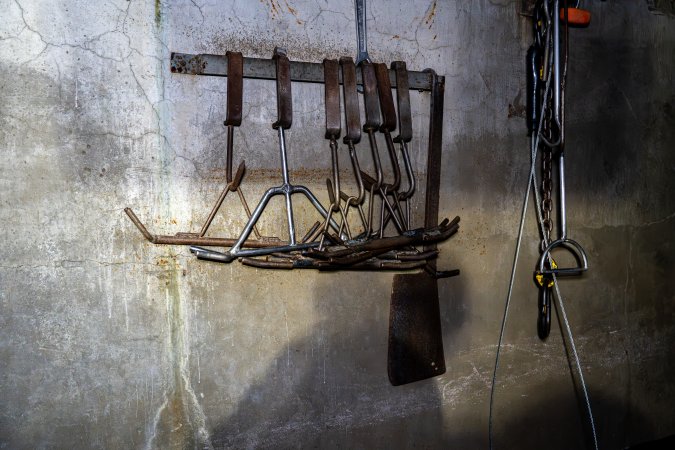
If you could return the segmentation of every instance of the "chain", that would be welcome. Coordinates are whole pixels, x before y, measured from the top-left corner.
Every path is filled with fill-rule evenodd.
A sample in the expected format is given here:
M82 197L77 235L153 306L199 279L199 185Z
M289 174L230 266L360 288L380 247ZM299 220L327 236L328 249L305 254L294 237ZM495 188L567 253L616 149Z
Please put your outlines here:
M541 251L544 251L550 239L553 226L551 215L553 203L552 196L553 185L552 170L552 149L547 143L554 141L557 129L554 118L552 100L553 93L551 89L541 100L547 105L543 110L543 116L541 134L542 142L539 147L541 151L541 202L539 206L541 210L543 222L543 229L541 245ZM535 14L535 30L534 34L535 44L547 54L551 47L551 41L546 38L549 26L544 9L546 0L538 2ZM540 78L542 82L550 62L546 57L541 61L542 67L540 73ZM542 107L538 104L537 109Z
M540 207L542 212L543 224L543 234L541 244L541 250L544 251L550 241L553 225L551 215L553 203L552 198L553 183L552 174L553 169L552 158L553 149L549 146L545 144L540 145L541 151L541 191L542 195ZM547 103L544 113L542 132L545 141L553 141L555 122L553 114L552 95L552 89L543 101Z
M551 238L551 233L553 225L551 217L552 205L552 188L553 184L552 175L552 150L547 147L542 148L541 169L542 173L541 182L541 193L542 191L541 208L543 221L544 235L542 238L541 246L543 252Z

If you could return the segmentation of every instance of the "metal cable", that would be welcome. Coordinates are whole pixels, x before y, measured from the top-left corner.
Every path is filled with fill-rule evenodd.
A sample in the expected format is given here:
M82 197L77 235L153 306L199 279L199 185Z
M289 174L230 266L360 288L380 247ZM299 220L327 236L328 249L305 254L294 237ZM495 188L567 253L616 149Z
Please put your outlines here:
M553 273L553 279L558 303L563 318L574 357L585 400L592 432L594 444L594 448L598 450L599 448L593 415L588 392L582 370L578 354L564 306L563 298L560 292L557 277ZM543 238L545 245L548 246L549 242L544 230L543 217L539 208L534 208L536 209L539 228L544 237ZM535 201L538 206L540 203L540 196L537 187L537 181L536 174L532 176L531 186L535 193ZM533 149L531 154L532 160L532 164L536 163L537 150Z
M493 420L494 396L501 349L513 288L522 238L525 219L529 200L530 188L534 191L537 206L541 203L537 185L535 170L538 150L546 102L542 106L542 112L535 139L531 139L531 162L529 178L522 209L520 222L508 292L500 332L494 367L490 394L489 415L489 449L493 449ZM599 449L596 430L589 397L578 354L564 306L563 298L559 289L557 278L554 273L553 278L557 299L572 349L585 400L592 432L595 450ZM543 219L539 208L535 208L539 227L544 237L544 241L548 246L548 238L544 232ZM550 87L550 69L543 98L547 97Z
M542 112L535 137L531 141L531 153L534 157L531 163L528 181L522 209L518 235L510 279L509 287L505 304L504 314L502 320L492 379L489 408L489 448L492 450L493 446L493 411L496 380L502 344L513 288L522 238L523 234L524 224L528 206L530 190L530 186L535 178L536 156L541 131L543 123L545 102L542 107ZM547 96L550 88L550 67L545 89L544 98Z
M563 297L561 295L557 278L555 274L552 274L556 295L574 357L575 362L581 383L592 433L595 450L599 450L596 429L589 396L574 339L564 305ZM543 218L540 208L535 208L537 214L538 224L543 237L544 245L548 246L549 240L545 230ZM565 52L565 65L563 79L564 84L567 73L567 62L569 54L569 47L567 21L566 17L565 38L566 49ZM537 205L541 204L536 174L532 174L532 189L534 190L536 203ZM537 148L531 148L532 167L536 164ZM567 17L567 3L565 0L565 14ZM549 253L549 263L552 259ZM578 0L575 7L580 5ZM562 120L564 121L564 115Z
M573 353L577 369L581 383L585 401L589 417L594 444L594 449L599 450L595 425L588 392L582 370L579 357L564 306L563 298L560 292L557 277L553 274L553 278L558 304L560 308L567 332L569 340ZM536 174L532 176L531 186L535 193L535 201L537 205L540 204L540 196L537 187L537 181ZM536 208L537 215L540 232L544 232L543 217L539 208ZM537 150L533 150L532 155L533 165L536 160ZM548 246L549 242L547 237L544 233L544 244Z

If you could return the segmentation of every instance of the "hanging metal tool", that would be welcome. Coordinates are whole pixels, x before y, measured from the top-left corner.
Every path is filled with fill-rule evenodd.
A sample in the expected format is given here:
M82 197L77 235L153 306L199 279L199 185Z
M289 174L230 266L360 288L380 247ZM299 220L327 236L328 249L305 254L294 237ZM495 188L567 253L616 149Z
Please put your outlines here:
M363 129L368 135L376 176L375 180L368 186L369 193L368 212L368 225L365 233L366 237L370 237L373 229L373 211L374 195L376 191L380 190L383 176L377 143L375 136L375 131L381 126L380 105L378 101L377 84L373 65L367 59L361 63L361 68L363 89L364 109L366 118Z
M416 190L416 182L409 154L407 145L412 139L412 117L409 92L408 73L405 62L395 61L390 65L394 71L397 85L398 118L399 126L399 134L393 141L390 133L396 128L396 114L393 103L388 73L386 66L378 69L378 83L380 87L381 101L384 109L384 105L389 105L390 113L389 121L393 120L394 125L382 126L381 130L384 134L392 160L395 161L395 175L400 179L400 171L394 149L393 142L400 143L401 151L408 181L408 189L401 194L396 190L389 190L393 197L405 229L411 229L410 199ZM380 233L382 233L391 217L397 218L391 215L383 216L385 211L381 210L381 222ZM405 203L405 215L400 207L401 202Z
M199 259L228 263L240 257L263 255L278 252L286 252L319 246L319 242L297 242L291 197L298 193L303 194L324 218L328 217L328 213L314 195L306 186L290 184L285 136L285 130L290 128L292 124L292 100L290 70L290 63L283 48L275 48L273 58L276 62L277 90L277 107L278 117L272 126L278 132L281 167L283 181L282 185L268 189L263 196L243 230L237 242L226 252L218 252L194 246L190 247L190 251L194 253ZM278 195L283 195L285 199L289 240L287 245L258 249L241 249L272 197ZM337 224L328 219L332 226L337 229Z
M411 142L413 136L412 123L412 114L411 109L407 67L405 62L401 61L393 61L392 66L396 74L397 86L397 97L399 124L399 134L393 141L399 143L408 181L408 187L405 192L398 194L398 201L405 201L406 209L406 218L407 228L410 228L411 219L410 204L409 200L415 192L416 182L408 149L408 143Z
M203 226L198 237L203 237L206 233L214 218L221 206L228 192L233 191L237 193L249 219L251 215L249 207L241 190L240 184L245 171L245 161L241 162L233 179L232 173L233 151L233 141L234 127L239 127L242 121L243 79L243 58L241 53L237 52L227 52L228 66L227 97L227 104L226 119L223 124L227 127L226 180L228 184L221 194ZM255 226L253 231L257 239L261 238L260 234Z
M351 239L351 233L347 219L346 208L341 205L342 201L340 194L340 181L338 151L338 145L337 140L341 134L341 118L340 103L339 80L339 64L337 60L328 59L324 59L323 63L324 69L324 89L326 125L325 138L330 140L332 178L326 180L330 203L328 214L321 228L321 238L319 250L322 250L327 236L331 217L333 213L340 212L342 221L348 238ZM311 235L308 239L313 240Z
M564 158L565 148L565 86L569 48L568 24L570 8L565 7L561 9L559 0L540 0L535 7L534 18L534 31L535 41L527 53L528 79L528 104L527 123L533 146L538 145L541 151L541 201L539 214L542 219L542 232L541 253L537 263L534 278L539 289L537 330L540 338L544 339L550 334L552 296L556 276L580 275L588 269L587 254L579 243L569 238L567 234L566 187ZM558 235L556 240L551 239L553 224L551 217L553 206L553 162L557 162L558 174ZM552 250L562 247L571 253L577 265L573 267L559 267L552 255ZM582 26L590 21L590 14L582 14L578 8L574 8L574 20L576 25ZM561 58L561 35L560 24L562 20L565 24L565 41L564 58ZM542 86L546 83L551 83L552 89L547 89L541 96Z
M399 233L407 229L395 214L395 209L398 205L393 206L387 197L387 191L383 184L383 173L374 132L383 126L380 114L380 106L384 114L389 114L393 107L393 102L389 105L384 102L380 103L380 99L386 98L386 93L378 95L378 90L376 72L373 64L364 60L361 65L366 119L363 129L367 132L373 157L376 178L372 178L361 171L361 175L370 193L368 212L368 221L367 236L371 236L372 231L374 198L375 191L380 194L382 202L382 212L386 207L393 216ZM383 237L382 219L381 223L379 237ZM389 98L391 98L391 89L389 89ZM388 123L386 129L390 128Z
M438 272L435 259L429 259L423 272L416 274L398 274L394 276L390 306L389 343L388 350L388 373L390 381L393 385L400 385L436 376L444 373L446 369L444 357L437 280L441 278L459 275L459 270ZM433 81L431 96L431 111L427 165L425 216L425 227L433 227L438 220L442 147L444 88L444 78L437 76L435 72L428 69ZM431 243L424 246L424 252L436 251L436 243Z
M409 225L403 217L399 202L399 196L396 190L400 182L400 170L396 156L392 139L391 134L396 128L396 111L395 111L389 78L389 72L384 64L375 64L374 67L377 84L378 96L382 113L382 123L379 129L383 134L394 174L394 181L390 184L383 183L381 177L378 190L381 199L379 237L383 237L384 231L389 220L393 218L397 231L401 233L410 228ZM370 177L366 176L364 179L368 187L374 182ZM391 194L391 202L389 198Z
M345 215L349 213L349 207L353 206L357 208L363 225L364 231L369 227L361 206L365 198L365 188L355 147L360 142L361 136L360 113L359 111L356 76L356 69L352 57L341 57L340 63L343 85L343 94L345 110L345 122L347 131L343 139L343 141L348 147L352 167L357 185L357 195L347 196L340 191L340 195L346 200L346 208ZM338 234L340 234L346 225L346 217L340 226Z
M214 238L205 236L212 222L229 192L236 192L248 218L252 216L241 187L241 182L245 172L245 162L241 162L234 176L232 170L234 139L234 128L240 126L242 121L243 75L243 58L240 52L226 52L228 73L226 119L223 124L227 126L226 175L226 185L207 218L199 233L181 232L173 236L151 235L130 207L124 211L145 237L151 242L157 244L172 244L217 246L227 246L232 245L237 241L234 239ZM254 226L253 231L258 241L248 241L244 244L249 247L265 247L279 245L279 238L262 238L258 230Z

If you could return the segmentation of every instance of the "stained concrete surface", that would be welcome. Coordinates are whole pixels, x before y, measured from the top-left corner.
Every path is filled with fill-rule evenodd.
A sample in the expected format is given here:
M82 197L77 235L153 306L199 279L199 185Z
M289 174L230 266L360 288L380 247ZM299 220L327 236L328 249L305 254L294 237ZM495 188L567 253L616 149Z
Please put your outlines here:
M461 276L439 282L447 374L403 387L390 387L386 374L386 344L392 274L276 272L197 262L185 248L147 244L122 211L131 205L152 230L167 234L200 226L223 184L225 79L170 74L168 66L170 51L217 54L236 49L248 56L269 57L275 45L287 47L291 59L313 61L355 53L354 2L292 1L227 2L175 1L44 2L3 0L0 33L0 141L4 155L0 163L2 243L0 256L0 448L486 448L490 378L529 163L523 118L525 52L530 40L529 22L518 14L521 1L368 1L369 52L375 61L405 60L413 71L431 67L446 77L441 216L462 216L461 231L441 248L440 269L461 268ZM673 344L674 116L675 30L665 2L620 2L584 2L594 15L591 28L572 32L568 103L569 233L587 248L592 269L584 277L560 282L588 386L601 448L618 448L675 433ZM507 329L495 400L495 448L578 448L591 445L583 402L570 368L557 321L546 343L535 337L535 290L530 276L539 243L531 209ZM270 127L276 113L273 82L245 81L244 125L235 134L235 163L244 158L249 170L243 186L250 203L278 178L276 136ZM322 88L294 84L295 122L288 139L292 173L326 199L322 183L329 170L328 146L323 137ZM424 174L428 94L414 94L414 161L421 178ZM235 229L244 223L238 202L227 199L230 214L218 217L213 233ZM260 223L264 234L283 234L283 215L279 209ZM304 230L316 219L307 204L298 204L299 227ZM413 208L419 221L422 202Z

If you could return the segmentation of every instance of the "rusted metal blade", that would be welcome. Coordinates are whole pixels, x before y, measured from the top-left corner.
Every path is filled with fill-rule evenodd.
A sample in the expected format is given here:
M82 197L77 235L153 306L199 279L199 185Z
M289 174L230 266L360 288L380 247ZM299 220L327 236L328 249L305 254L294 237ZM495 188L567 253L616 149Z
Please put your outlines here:
M341 57L340 62L342 71L343 87L343 92L345 108L345 120L347 129L346 134L343 140L346 143L356 144L360 141L361 137L360 116L356 83L356 70L352 57Z
M388 374L390 382L395 386L410 383L442 374L446 371L443 347L439 306L437 280L425 272L417 274L398 274L394 276L390 308L388 363Z
M339 65L337 60L328 59L324 59L323 63L324 67L325 91L326 134L325 139L338 139L341 133L340 101L339 86Z
M273 123L273 128L276 129L280 127L283 129L289 129L292 124L292 97L290 71L290 62L284 49L279 48L275 48L273 58L276 62L277 100L277 121Z
M388 367L389 379L393 385L400 385L439 375L445 372L437 280L436 259L427 260L424 273L405 275L395 275L393 283L390 312ZM443 117L444 79L429 69L432 79L430 130L428 149L425 214L425 227L438 222ZM424 252L436 250L436 242L429 242L424 247ZM448 272L448 276L459 275L458 271ZM401 139L405 141L405 131L401 130ZM400 65L395 65L395 69L401 69ZM398 79L399 87L402 80ZM399 115L401 107L399 102Z

